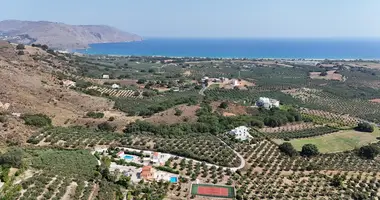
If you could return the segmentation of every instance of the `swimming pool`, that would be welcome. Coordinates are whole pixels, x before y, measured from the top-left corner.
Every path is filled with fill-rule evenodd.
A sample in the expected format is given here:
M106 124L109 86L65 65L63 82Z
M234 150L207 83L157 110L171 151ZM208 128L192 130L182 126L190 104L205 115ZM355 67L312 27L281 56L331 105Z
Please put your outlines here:
M134 157L131 155L126 155L125 154L124 159L128 160L132 160Z
M178 178L176 177L170 177L170 182L173 183L177 183L178 182Z

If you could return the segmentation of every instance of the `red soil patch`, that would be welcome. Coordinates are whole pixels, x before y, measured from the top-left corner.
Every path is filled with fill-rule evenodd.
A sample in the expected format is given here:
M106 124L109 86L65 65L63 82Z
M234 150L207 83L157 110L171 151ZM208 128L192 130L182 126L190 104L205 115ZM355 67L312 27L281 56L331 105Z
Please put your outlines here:
M237 116L235 114L227 112L223 112L223 114L222 115L226 117L233 116Z
M369 101L376 103L380 103L380 99L373 99Z
M197 194L198 193L200 195L205 195L220 196L224 196L228 197L228 190L227 188L215 187L202 186L198 186Z
M223 116L226 112L228 116L239 115L243 115L248 114L247 111L247 107L245 106L240 105L232 103L228 103L228 108L224 109L219 108L219 107L222 102L220 101L215 101L217 102L212 102L211 105L214 111L221 113Z
M183 122L196 122L197 120L196 112L200 107L199 105L191 106L184 105L180 105L175 107L159 113L157 113L150 117L145 120L153 123L164 124L173 124ZM182 111L182 114L180 116L176 116L175 113L175 108L176 108Z

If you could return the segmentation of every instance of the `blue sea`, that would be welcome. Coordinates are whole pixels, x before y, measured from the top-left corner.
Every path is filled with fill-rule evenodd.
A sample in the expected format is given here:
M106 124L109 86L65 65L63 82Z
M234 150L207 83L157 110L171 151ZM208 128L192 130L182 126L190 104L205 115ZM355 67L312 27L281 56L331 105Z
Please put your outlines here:
M137 42L91 44L89 49L75 50L77 52L87 54L95 54L149 56L188 57L202 57L225 58L283 58L306 59L380 59L380 39L182 39L155 38Z

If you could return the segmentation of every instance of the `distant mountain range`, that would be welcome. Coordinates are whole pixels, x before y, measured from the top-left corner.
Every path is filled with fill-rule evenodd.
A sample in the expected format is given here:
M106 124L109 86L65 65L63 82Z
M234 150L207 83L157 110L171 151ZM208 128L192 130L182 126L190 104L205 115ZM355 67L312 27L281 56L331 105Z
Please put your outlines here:
M141 41L143 38L138 35L122 31L116 28L104 25L70 25L62 23L43 21L31 21L9 20L0 21L0 38L12 42L17 43L30 44L34 43L45 44L54 49L64 49L87 48L89 44L96 43Z

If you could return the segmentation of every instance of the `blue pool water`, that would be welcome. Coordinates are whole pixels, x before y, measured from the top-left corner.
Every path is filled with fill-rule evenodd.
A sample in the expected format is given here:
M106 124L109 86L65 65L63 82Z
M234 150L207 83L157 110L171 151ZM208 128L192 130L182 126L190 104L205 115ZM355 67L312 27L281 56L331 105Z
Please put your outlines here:
M153 38L138 42L114 43L91 44L89 49L75 50L77 52L87 54L131 55L142 56L154 56L193 57L209 57L232 58L300 58L323 59L380 59L380 39L264 39L203 39L199 38L195 39L173 39Z
M178 182L178 178L176 177L170 177L170 182L173 183L177 183Z
M132 160L133 158L134 157L130 155L126 155L125 154L124 159L128 160Z

